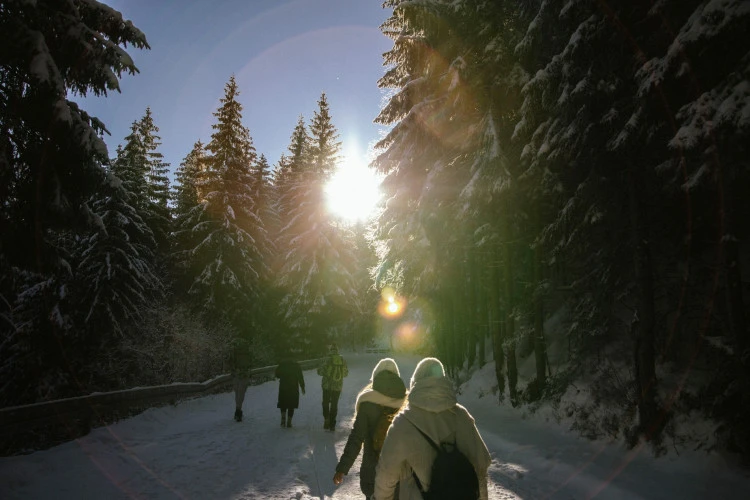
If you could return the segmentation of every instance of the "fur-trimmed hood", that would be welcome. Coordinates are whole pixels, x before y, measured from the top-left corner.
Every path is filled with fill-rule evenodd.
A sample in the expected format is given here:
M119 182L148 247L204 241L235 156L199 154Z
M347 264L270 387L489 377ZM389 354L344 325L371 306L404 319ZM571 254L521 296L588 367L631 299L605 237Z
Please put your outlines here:
M391 358L383 358L377 363L372 372L370 379L371 382L373 382L378 374L385 371L389 371L400 377L400 372L397 363Z
M382 406L386 406L392 408L400 408L404 401L406 393L406 387L400 375L396 362L390 358L386 358L379 361L372 373L372 384L363 390L358 396L355 405L355 414L361 402L371 402Z

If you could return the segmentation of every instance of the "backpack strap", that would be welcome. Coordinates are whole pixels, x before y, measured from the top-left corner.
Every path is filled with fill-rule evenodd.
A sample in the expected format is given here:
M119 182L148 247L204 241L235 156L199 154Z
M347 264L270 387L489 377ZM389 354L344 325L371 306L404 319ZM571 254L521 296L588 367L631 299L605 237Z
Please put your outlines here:
M437 452L440 452L441 448L437 445L433 439L431 438L424 432L415 424L410 420L407 418L405 419L422 435Z
M435 451L439 453L441 449L435 442L435 441L431 438L424 432L415 424L410 420L408 418L404 417L406 421L408 421L426 440L432 447ZM412 467L412 475L419 490L421 494L426 493L418 477Z

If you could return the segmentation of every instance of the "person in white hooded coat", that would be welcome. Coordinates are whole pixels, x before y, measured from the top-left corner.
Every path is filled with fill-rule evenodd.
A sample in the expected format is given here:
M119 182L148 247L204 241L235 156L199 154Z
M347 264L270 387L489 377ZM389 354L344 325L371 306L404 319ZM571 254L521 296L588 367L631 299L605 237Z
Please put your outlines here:
M442 363L437 358L424 358L417 366L411 379L406 408L395 417L386 436L376 470L374 500L392 500L398 487L399 500L422 500L422 495L413 476L417 476L424 490L428 492L431 481L431 468L437 453L432 446L419 431L425 432L435 443L452 442L473 466L477 475L481 500L488 500L487 471L492 459L477 429L473 418L463 406L458 404L452 382L446 377Z

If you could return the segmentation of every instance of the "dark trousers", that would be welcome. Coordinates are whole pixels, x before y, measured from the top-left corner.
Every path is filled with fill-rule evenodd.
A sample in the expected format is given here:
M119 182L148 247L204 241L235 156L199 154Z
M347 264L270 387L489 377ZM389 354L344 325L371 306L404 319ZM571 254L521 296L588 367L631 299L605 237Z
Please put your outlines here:
M245 396L246 390L249 384L249 377L245 374L235 374L234 377L233 384L235 395L236 409L241 411Z
M323 415L326 422L330 422L331 425L334 425L336 421L338 402L341 391L324 390L322 402L323 408Z
M290 419L293 417L295 410L294 408L288 408L290 409L282 408L280 410L282 417L284 417L288 415L289 420Z

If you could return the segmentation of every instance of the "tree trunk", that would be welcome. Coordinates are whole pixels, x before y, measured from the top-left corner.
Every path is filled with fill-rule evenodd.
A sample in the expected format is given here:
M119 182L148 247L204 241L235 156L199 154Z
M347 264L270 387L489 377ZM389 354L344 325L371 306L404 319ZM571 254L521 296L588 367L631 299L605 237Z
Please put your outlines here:
M488 298L486 293L485 278L486 273L482 273L482 269L487 269L485 259L479 259L479 262L482 264L480 268L475 269L476 274L475 285L478 323L477 336L476 340L478 345L478 365L480 369L484 366L485 362L486 337L490 331L489 324Z
M636 290L636 309L631 326L631 333L634 341L633 354L636 386L638 397L639 424L638 433L644 435L649 440L658 440L663 423L660 417L656 399L655 355L654 340L654 306L653 275L647 219L644 217L642 195L639 189L644 189L644 184L636 179L636 173L631 172L629 176L629 205L631 228L631 234L634 251L633 259Z
M509 218L507 214L511 213L507 211L503 218L503 237L504 241L503 264L504 270L503 274L504 288L503 286L505 310L504 312L505 320L505 339L508 346L507 359L507 368L509 388L511 403L515 406L517 403L517 371L515 351L514 301L513 296L514 292L512 271L513 267L512 236L510 233L510 227ZM506 211L509 207L506 203Z
M491 317L490 324L492 339L493 355L495 362L495 373L498 386L498 398L501 403L504 399L505 387L504 362L502 316L502 310L500 300L500 290L501 282L500 275L499 260L496 259L492 267L492 277L490 287L489 300L490 298L489 310Z
M547 357L546 352L546 345L544 333L544 313L543 294L541 290L542 280L541 264L542 256L542 251L541 244L537 243L534 249L534 262L533 267L534 275L534 279L537 289L534 295L534 345L536 372L536 386L540 396L546 384L546 361Z
M477 304L476 281L478 281L478 273L475 272L475 256L471 249L466 252L466 262L464 266L464 280L466 292L464 306L465 319L468 326L466 342L467 356L467 368L471 368L474 364L476 360L477 342L477 337L479 329L479 318L477 314Z
M743 371L747 374L749 366L746 352L748 348L747 335L748 336L743 297L742 280L739 253L739 244L734 217L735 205L734 187L727 173L722 173L719 198L720 198L723 230L721 244L723 244L724 260L724 269L726 277L727 296L730 330L734 338L736 346L735 352Z

